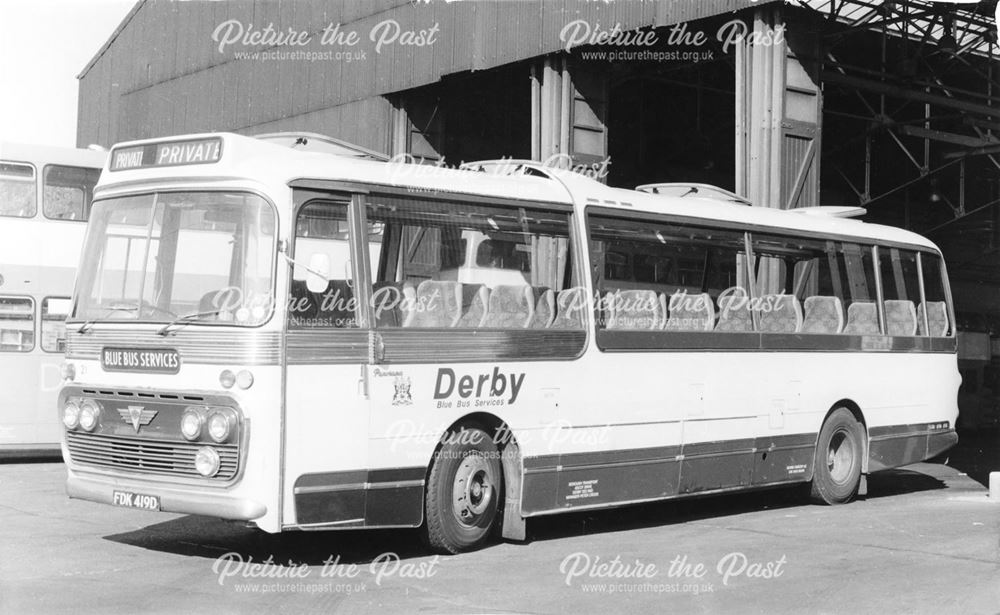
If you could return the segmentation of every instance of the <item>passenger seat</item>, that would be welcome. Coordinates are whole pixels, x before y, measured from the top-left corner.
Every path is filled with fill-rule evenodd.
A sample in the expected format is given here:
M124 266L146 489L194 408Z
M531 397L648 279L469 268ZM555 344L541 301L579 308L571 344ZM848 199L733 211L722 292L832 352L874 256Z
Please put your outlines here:
M794 295L784 294L772 294L763 296L763 305L769 306L771 310L761 310L759 318L759 330L763 332L778 333L797 333L802 329L803 321L802 309L799 301Z
M528 327L534 314L534 300L531 287L526 285L498 285L492 289L489 297L488 312L483 322L483 326L487 328L520 329Z
M407 314L404 327L426 328L435 327L448 328L456 326L462 314L462 284L454 281L444 281L424 280L417 286L414 309Z
M908 300L885 300L884 303L887 334L893 336L912 336L916 335L917 329L917 320L916 311L913 302Z
M671 296L669 303L669 315L664 328L669 331L711 331L714 325L715 315L714 304L709 294L705 293L690 295L682 293Z
M533 288L533 294L537 296L535 307L534 315L530 324L530 328L537 328L541 329L548 328L552 325L554 320L556 311L554 291L548 288Z
M372 301L377 327L401 327L415 304L416 291L411 282L378 282L373 285Z
M944 337L948 335L949 327L949 321L946 303L942 301L933 301L931 302L921 303L917 310L917 320L919 333L923 336ZM924 316L925 304L927 307L927 319L929 326L929 333L925 330L924 321Z
M579 287L560 290L556 298L556 315L550 327L554 329L583 329L585 321L584 311L587 305L586 297L584 289Z
M750 297L745 295L720 297L719 308L719 320L714 330L721 332L752 332L754 327L750 306Z
M874 302L855 302L849 305L847 313L847 323L843 331L844 334L851 335L877 335L880 331L878 320L877 307Z
M619 290L613 294L609 292L606 297L610 313L610 317L607 323L607 329L626 329L649 330L661 329L665 318L665 301L663 296L651 290Z
M825 334L839 334L844 326L844 314L841 300L835 296L812 296L805 299L804 304L804 319L801 329L802 333Z
M462 315L456 327L463 328L478 328L483 326L487 316L490 292L488 288L482 284L463 284L462 291Z

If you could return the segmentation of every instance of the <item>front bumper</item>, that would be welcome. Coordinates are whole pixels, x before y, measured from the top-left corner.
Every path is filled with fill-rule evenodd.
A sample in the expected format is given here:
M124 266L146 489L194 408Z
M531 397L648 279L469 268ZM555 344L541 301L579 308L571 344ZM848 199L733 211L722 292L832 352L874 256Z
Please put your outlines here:
M237 498L229 495L203 492L192 492L191 488L176 488L154 483L91 475L80 475L71 473L67 480L66 489L68 497L112 505L114 491L119 490L157 496L160 498L160 511L215 517L232 520L249 521L263 517L267 512L267 507L262 503L243 498Z

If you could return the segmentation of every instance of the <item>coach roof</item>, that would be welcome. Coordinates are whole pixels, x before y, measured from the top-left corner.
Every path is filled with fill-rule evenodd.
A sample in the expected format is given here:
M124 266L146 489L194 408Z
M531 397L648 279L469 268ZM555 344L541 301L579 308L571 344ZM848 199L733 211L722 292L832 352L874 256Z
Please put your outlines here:
M805 215L801 212L756 206L750 206L709 198L672 196L606 186L576 173L561 172L556 175L567 187L580 205L624 210L666 214L685 218L732 222L742 227L768 227L779 233L790 234L803 233L849 237L921 246L938 250L933 243L921 235L894 227L869 223L860 220L822 215Z
M128 180L167 181L174 177L190 180L200 177L253 178L284 185L301 180L313 180L382 185L413 189L415 194L451 193L564 204L576 203L579 208L593 206L637 212L661 213L686 218L731 222L743 227L768 227L777 232L831 235L915 245L936 249L933 243L920 235L898 228L821 215L810 215L760 206L747 206L710 198L674 196L610 187L582 174L558 169L546 169L545 176L529 174L505 175L411 163L383 162L298 149L232 133L210 133L122 143L115 146L112 151L159 143L174 143L213 138L223 138L223 153L218 163L148 168L102 174L100 188L109 187L128 176Z

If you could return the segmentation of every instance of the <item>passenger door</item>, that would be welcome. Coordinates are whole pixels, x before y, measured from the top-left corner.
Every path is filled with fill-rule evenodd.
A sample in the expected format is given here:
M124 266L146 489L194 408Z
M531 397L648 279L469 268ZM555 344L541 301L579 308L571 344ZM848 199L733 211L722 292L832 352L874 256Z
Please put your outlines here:
M365 310L360 309L356 280L366 275L358 260L354 229L358 224L357 196L301 190L295 192L296 210L289 266L289 288L287 308L284 463L284 524L350 526L364 524L368 455L367 439L369 410L366 387L369 340Z

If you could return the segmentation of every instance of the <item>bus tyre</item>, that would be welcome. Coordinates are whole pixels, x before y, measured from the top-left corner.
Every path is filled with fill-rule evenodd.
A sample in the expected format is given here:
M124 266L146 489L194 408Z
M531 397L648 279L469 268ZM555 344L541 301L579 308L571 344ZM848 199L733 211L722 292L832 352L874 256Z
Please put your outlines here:
M860 482L862 463L864 430L860 423L850 411L844 408L837 408L826 420L819 434L815 455L815 466L811 489L811 496L814 501L830 505L847 503L856 495Z
M478 548L489 538L499 518L500 497L503 492L502 468L497 445L485 431L477 428L462 428L449 434L445 442L435 455L428 480L425 502L425 537L429 545L437 551L453 554Z

